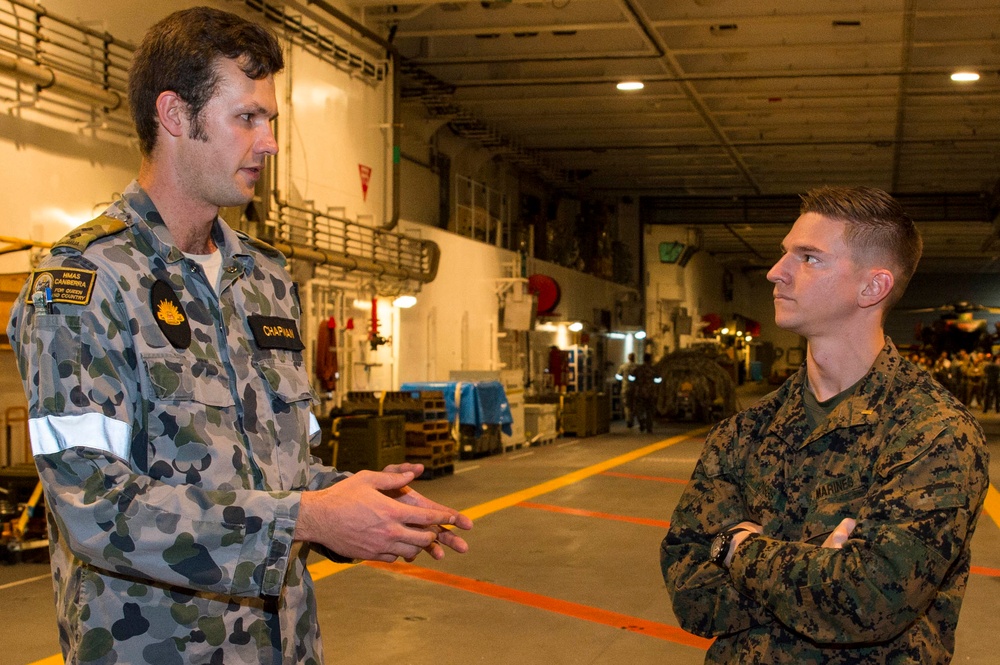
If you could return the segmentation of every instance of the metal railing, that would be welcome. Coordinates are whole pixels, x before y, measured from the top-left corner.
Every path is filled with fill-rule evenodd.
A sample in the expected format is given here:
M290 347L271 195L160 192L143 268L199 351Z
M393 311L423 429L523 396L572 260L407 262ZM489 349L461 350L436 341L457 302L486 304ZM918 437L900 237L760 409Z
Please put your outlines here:
M261 238L274 245L291 259L301 259L323 265L330 265L388 278L429 283L436 277L441 252L435 242L393 232L347 219L330 211L324 212L308 207L298 206L276 199L274 211L265 224L266 231Z

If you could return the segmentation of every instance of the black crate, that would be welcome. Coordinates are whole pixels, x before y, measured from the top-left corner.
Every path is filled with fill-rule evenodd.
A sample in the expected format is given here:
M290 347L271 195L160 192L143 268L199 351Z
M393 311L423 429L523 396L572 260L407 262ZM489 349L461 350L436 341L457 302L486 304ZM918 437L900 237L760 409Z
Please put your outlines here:
M488 424L478 428L472 425L460 425L459 455L461 459L477 458L502 452L501 429L500 424Z
M359 416L342 418L337 425L338 436L336 444L338 470L355 472L366 469L373 470L382 470L386 465L403 463L406 459L405 442L405 417L397 415L389 416Z

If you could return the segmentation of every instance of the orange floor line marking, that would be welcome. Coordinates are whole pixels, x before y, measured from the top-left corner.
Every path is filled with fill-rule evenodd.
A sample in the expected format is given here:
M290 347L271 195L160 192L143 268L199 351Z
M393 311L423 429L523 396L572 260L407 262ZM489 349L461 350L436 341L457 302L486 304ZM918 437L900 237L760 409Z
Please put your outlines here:
M625 472L604 471L601 475L630 479L654 481L659 482L675 484L687 485L689 481L688 479L684 479L664 477L624 473Z
M995 577L1000 577L1000 569L980 566L970 566L970 573L980 575Z
M389 564L366 561L364 565L469 592L484 596L508 601L644 635L707 651L712 641L688 633L680 628L635 617L485 582L408 564Z
M651 526L668 529L670 525L669 521L612 514L579 509L547 504L540 504L532 502L522 502L515 505L527 508L577 516L597 518Z

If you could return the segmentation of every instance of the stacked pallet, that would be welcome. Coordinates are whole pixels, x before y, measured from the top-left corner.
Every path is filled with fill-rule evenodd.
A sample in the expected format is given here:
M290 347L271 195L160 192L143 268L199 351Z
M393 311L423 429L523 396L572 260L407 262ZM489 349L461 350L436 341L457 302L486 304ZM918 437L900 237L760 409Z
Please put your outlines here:
M408 462L423 464L425 469L422 478L430 478L453 473L456 454L456 445L450 434L443 393L439 391L423 391L416 394L411 403L412 407L405 412L406 420L406 458Z
M423 464L425 470L421 478L427 479L453 473L456 456L456 443L451 437L443 393L439 391L402 392L390 391L385 393L365 392L349 392L343 403L342 411L352 414L378 414L403 416L405 420L405 458L407 462Z

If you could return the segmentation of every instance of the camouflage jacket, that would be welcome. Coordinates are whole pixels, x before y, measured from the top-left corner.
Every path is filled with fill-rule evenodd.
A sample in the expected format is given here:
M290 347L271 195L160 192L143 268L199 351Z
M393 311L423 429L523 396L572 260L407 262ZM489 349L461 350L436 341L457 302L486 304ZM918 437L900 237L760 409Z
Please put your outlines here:
M988 455L980 425L946 390L900 355L889 341L853 395L841 403L815 431L809 432L803 405L804 368L759 404L717 425L708 437L694 473L672 517L671 526L661 548L661 566L676 616L684 629L715 640L707 654L707 663L827 664L948 663L952 657L956 625L970 567L970 543L988 488ZM764 534L751 536L738 547L728 571L709 562L709 545L718 532L746 519L763 526ZM829 533L847 516L857 519L857 527L842 549L819 547Z
M633 384L631 389L636 399L651 399L655 398L657 392L658 378L658 374L651 364L644 362L636 366L630 375L633 380Z
M34 272L12 313L9 331L28 398L32 446L48 505L50 545L61 644L67 663L322 663L313 590L306 566L307 546L293 541L301 490L322 488L343 477L311 456L309 446L320 438L298 335L299 303L280 253L216 221L212 234L223 260L220 296L211 288L201 267L181 254L147 195L134 182L103 217L68 234Z

